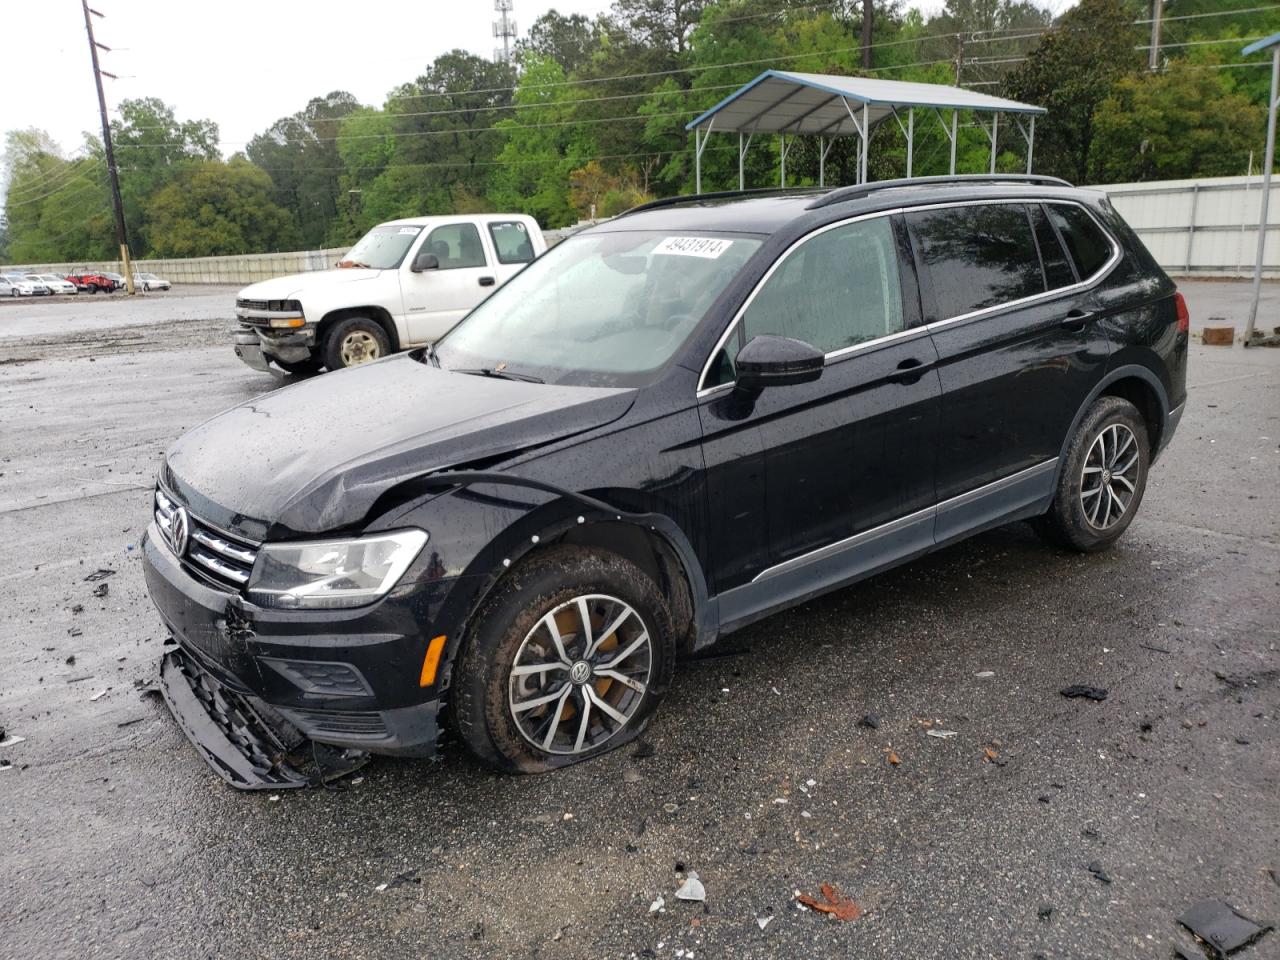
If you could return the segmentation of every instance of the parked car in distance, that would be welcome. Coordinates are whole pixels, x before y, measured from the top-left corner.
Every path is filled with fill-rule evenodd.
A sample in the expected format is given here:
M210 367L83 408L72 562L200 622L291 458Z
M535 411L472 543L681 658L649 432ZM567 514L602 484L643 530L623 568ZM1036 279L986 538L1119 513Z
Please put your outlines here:
M103 272L102 276L106 278L112 282L114 289L124 289L127 285L126 278L121 274L113 272Z
M33 274L28 277L48 287L53 294L78 294L78 288L71 282L61 277L51 274Z
M3 284L0 288L0 296L39 296L48 295L52 293L48 285L31 276L10 273L3 275Z
M242 289L235 304L240 326L234 335L234 351L248 366L267 372L272 362L289 373L315 373L323 367L332 370L358 365L398 351L429 344L441 337L477 304L547 248L536 220L511 213L408 218L373 227L333 269L271 279Z
M483 762L508 773L548 771L617 748L641 731L668 688L678 655L701 651L738 628L1000 524L1026 520L1053 542L1084 553L1106 549L1124 533L1141 505L1150 467L1171 439L1185 407L1189 320L1182 295L1103 194L1047 177L996 176L889 181L827 191L683 197L649 204L567 239L518 274L431 347L246 401L186 433L165 455L143 552L149 593L179 645L162 660L161 686L184 731L240 786L297 785L301 761L319 744L328 770L345 770L367 752L430 757L443 724ZM271 743L300 744L294 759L263 766Z
M112 293L116 288L115 282L109 275L85 270L71 273L66 276L67 280L76 286L78 290L94 294L101 292Z
M170 290L172 286L170 282L159 277L153 273L135 273L135 287L144 291L159 290Z

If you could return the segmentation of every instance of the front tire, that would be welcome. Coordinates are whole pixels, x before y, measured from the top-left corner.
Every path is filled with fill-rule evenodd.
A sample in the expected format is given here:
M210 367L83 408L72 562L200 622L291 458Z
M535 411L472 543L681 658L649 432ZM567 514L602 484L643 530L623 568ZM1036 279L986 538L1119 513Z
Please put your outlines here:
M1103 395L1089 408L1070 443L1060 473L1054 500L1049 510L1037 523L1037 529L1055 542L1079 552L1095 552L1111 546L1124 532L1133 520L1144 496L1150 457L1150 443L1145 422L1136 407L1126 399Z
M541 773L589 759L629 742L642 730L669 686L675 659L675 640L669 611L655 583L630 561L603 551L556 546L515 567L494 590L471 628L455 669L449 715L460 738L482 763L508 773Z
M390 344L386 332L373 320L362 317L353 317L339 321L329 332L326 338L324 353L324 366L333 371L373 361L390 354Z

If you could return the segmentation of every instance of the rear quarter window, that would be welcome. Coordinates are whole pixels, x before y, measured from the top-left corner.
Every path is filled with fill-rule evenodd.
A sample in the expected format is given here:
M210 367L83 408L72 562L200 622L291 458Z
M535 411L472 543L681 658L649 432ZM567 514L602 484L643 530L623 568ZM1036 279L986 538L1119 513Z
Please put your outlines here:
M1106 235L1094 219L1082 208L1073 204L1047 204L1048 215L1061 236L1081 278L1086 279L1097 273L1111 257L1112 247Z

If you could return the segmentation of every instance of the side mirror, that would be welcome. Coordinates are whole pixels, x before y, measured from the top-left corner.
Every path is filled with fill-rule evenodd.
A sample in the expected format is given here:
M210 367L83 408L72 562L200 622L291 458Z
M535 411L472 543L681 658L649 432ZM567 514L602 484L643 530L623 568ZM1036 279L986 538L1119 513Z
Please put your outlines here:
M767 387L800 384L815 381L820 377L825 363L825 355L812 345L799 340L772 335L761 335L753 338L739 351L735 360L737 387L750 390L757 390Z
M411 272L422 272L428 270L439 269L439 259L435 254L427 252L421 252L416 255L411 267Z

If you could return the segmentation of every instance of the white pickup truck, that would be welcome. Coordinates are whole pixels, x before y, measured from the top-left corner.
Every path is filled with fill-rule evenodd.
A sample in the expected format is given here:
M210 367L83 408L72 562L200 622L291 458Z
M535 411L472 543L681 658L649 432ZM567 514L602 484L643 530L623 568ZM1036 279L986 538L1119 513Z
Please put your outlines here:
M397 351L435 342L500 285L547 249L537 222L528 216L511 214L477 214L411 218L384 223L372 229L332 269L280 277L254 284L241 290L235 303L239 326L234 334L236 355L252 368L269 372L271 361L288 373L313 373L323 367L332 370L364 363Z

